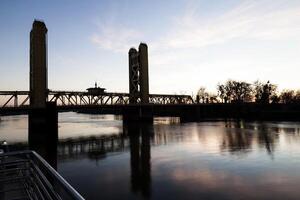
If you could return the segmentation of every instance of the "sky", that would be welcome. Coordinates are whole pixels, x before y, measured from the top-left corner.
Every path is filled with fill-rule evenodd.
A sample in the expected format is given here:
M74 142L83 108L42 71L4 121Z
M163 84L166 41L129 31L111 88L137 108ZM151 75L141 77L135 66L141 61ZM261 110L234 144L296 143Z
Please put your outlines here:
M50 90L71 90L82 91L89 87L93 86L95 81L109 92L128 92L128 51L132 46L137 48L140 42L147 42L149 57L149 75L150 93L183 94L195 94L200 87L206 87L208 91L216 92L216 85L230 79L252 82L256 80L267 81L278 85L280 89L300 89L300 0L294 0L196 0L114 0L90 0L86 1L72 0L49 1L29 0L0 0L0 90L29 90L29 35L34 19L38 19L44 21L48 29L48 85Z

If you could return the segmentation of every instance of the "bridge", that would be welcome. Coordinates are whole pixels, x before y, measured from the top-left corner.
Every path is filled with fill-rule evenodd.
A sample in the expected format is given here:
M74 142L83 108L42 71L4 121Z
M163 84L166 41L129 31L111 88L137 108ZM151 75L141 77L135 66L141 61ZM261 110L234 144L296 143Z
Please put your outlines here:
M44 22L38 21L34 21L32 29L30 33L30 91L0 91L0 114L8 114L29 113L30 110L36 108L45 108L47 102L51 102L56 104L58 112L63 111L75 111L79 109L84 112L85 108L94 109L110 108L111 115L115 109L116 113L119 109L114 108L121 106L123 110L127 106L138 105L142 106L147 105L178 105L193 104L194 102L192 97L188 95L149 94L148 60L148 48L146 44L142 43L139 46L138 50L131 48L128 53L129 67L129 93L105 92L103 88L97 87L97 85L93 88L88 88L87 91L55 91L48 89L48 76L47 72L48 68L47 61L47 31L48 31Z
M43 21L34 21L30 35L30 91L0 91L0 115L13 114L28 114L34 117L36 111L36 120L41 121L38 119L48 116L51 109L47 108L48 104L55 105L53 116L56 112L71 111L105 114L118 114L123 115L123 119L139 119L144 118L153 120L153 116L175 116L180 117L182 121L197 121L206 118L240 118L263 119L300 119L300 104L287 105L283 104L257 104L253 103L233 104L199 104L194 102L192 96L185 95L149 94L148 59L148 46L142 42L137 49L131 48L128 53L129 67L129 93L104 92L104 88L99 87L89 88L85 91L56 91L48 89L47 60L47 28ZM53 118L55 125L55 115Z
M129 93L105 92L98 94L94 94L90 92L86 91L51 91L51 89L48 93L48 98L49 102L55 102L59 106L76 106L86 106L117 105L126 105L130 103L129 101L130 95ZM30 106L30 91L0 91L0 96L2 101L0 105L0 109L6 108L19 107L21 108ZM149 94L149 103L152 104L193 104L194 102L192 97L188 95L179 95L157 94ZM140 101L138 98L138 104Z

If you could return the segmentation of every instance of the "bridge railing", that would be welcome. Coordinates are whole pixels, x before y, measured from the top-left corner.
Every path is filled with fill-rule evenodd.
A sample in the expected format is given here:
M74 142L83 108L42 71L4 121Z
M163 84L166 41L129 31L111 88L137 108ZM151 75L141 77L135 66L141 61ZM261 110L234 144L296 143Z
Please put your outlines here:
M27 91L0 91L0 108L7 107L17 107L28 106L30 101L29 102L30 97L29 96L29 92Z
M124 104L128 104L129 100L129 94L123 93L111 93L95 94L91 94L87 92L63 92L57 91L59 92L50 92L49 95L48 100L52 102L56 102L58 106L65 106L72 105L70 106L87 105L107 105Z
M129 93L106 93L94 94L87 92L65 91L49 91L48 96L48 101L52 102L56 102L58 106L70 106L93 105L124 105L129 104ZM30 102L30 96L28 91L0 91L0 108L11 107L20 107L29 106ZM154 94L149 94L149 104L193 104L194 102L191 96L187 95L176 95Z

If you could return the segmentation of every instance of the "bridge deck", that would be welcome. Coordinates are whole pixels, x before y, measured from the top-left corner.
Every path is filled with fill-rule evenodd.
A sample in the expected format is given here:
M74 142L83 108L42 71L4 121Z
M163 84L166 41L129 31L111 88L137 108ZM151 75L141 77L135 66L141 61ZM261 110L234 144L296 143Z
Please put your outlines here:
M129 104L129 93L107 92L97 94L84 91L52 91L50 90L48 94L48 101L52 102L56 102L58 106L68 106L91 105L110 105L125 104ZM11 107L21 107L28 106L30 101L29 91L0 91L0 108ZM188 95L181 95L159 94L149 94L149 102L153 104L190 104L194 103L192 97ZM137 100L140 102L140 99Z

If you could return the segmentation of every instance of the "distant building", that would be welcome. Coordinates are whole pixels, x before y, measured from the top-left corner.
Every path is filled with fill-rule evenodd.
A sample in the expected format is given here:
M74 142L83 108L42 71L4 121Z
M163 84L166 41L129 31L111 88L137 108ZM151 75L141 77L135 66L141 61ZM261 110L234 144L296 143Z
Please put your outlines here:
M98 88L97 83L95 83L95 87L91 88L87 88L88 93L92 95L99 95L104 94L106 89L104 88L99 87Z

